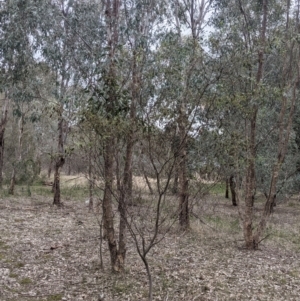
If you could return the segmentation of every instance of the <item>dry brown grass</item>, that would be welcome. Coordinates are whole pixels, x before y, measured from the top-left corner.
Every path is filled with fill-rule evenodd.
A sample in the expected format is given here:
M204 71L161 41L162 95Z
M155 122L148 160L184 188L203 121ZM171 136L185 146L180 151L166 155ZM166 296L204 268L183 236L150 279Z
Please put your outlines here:
M61 182L62 186L68 187L77 186L87 186L88 184L88 180L86 176L82 174L83 175L70 175L62 174L61 177Z

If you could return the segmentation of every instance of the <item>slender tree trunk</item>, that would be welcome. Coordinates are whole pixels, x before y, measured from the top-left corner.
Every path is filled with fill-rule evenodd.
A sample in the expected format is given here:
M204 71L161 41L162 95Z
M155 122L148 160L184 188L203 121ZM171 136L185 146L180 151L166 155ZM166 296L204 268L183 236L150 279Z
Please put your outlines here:
M14 195L15 190L16 174L15 170L15 166L13 166L12 177L11 175L10 185L8 193L11 195Z
M61 110L58 122L58 150L57 157L55 162L54 181L53 183L54 195L53 205L60 206L62 205L61 201L60 186L60 175L61 169L63 166L65 162L64 149L64 138L63 140L64 132L64 127L63 125L64 121L62 116L62 112L63 108L61 108Z
M53 159L53 153L51 149L51 155L50 162L48 166L48 168L47 175L49 179L51 176L52 169Z
M13 167L13 170L10 183L9 194L14 195L14 191L16 182L16 169L20 164L22 161L22 147L24 128L24 115L22 114L18 122L18 130L19 134L18 139L18 155L15 163Z
M61 206L60 186L60 168L63 164L61 163L63 162L57 161L55 165L54 176L53 189L54 195L54 199L53 204L59 206Z
M68 161L68 168L67 175L70 176L71 174L71 159L69 156Z
M2 115L0 123L0 188L2 188L3 180L3 168L4 144L4 136L7 123L8 119L8 108L9 100L6 92L3 106L2 107Z
M233 206L237 206L236 193L236 185L235 180L233 175L231 175L229 181L230 188L231 194L232 204Z
M115 264L114 271L124 271L125 258L126 254L126 243L127 221L127 205L132 202L132 191L130 190L129 183L132 179L130 171L131 167L132 148L127 144L126 159L124 171L124 177L122 185L121 190L118 209L120 214L119 231L119 236L117 256L117 260Z
M144 263L147 274L149 287L148 292L148 301L152 301L153 299L153 284L152 277L148 261L146 257L146 255L145 254L142 258L143 263Z
M225 185L226 185L225 192L225 198L227 198L228 200L229 196L229 181L227 177L226 176L226 180Z
M256 147L256 124L257 108L255 111L252 121L251 119L250 133L249 152L247 166L245 194L245 210L243 226L245 243L247 249L253 249L253 224L252 226L253 220L253 197L255 189L255 169Z
M40 159L40 154L39 154L36 160L37 165L36 172L38 176L40 176L42 168L41 157Z
M57 161L55 165L54 177L54 181L53 185L54 195L53 204L57 206L61 206L62 205L61 200L60 183L60 177L61 167L62 167L64 163L64 159L62 158L61 157L61 161Z
M180 145L179 152L179 210L179 222L182 230L187 230L189 227L189 216L188 187L187 164L187 143L186 124L186 120L184 104L182 104L180 109L179 126Z
M3 128L1 125L0 132L0 188L2 188L3 180L3 166L4 160L3 162L4 150L4 139L5 129L5 125Z
M19 120L18 125L19 132L18 143L18 161L21 162L22 160L22 156L23 142L24 126L24 115L22 114Z
M89 166L88 170L89 184L89 212L93 211L93 201L94 183L94 178L92 170L92 149L90 146L89 153ZM90 139L91 141L91 136Z
M103 223L105 235L108 241L108 245L110 253L112 270L115 272L118 272L118 270L115 270L117 258L117 243L115 238L114 223L113 216L114 218L112 202L113 180L113 170L114 172L113 163L114 144L114 140L113 136L106 139L105 143L104 164L105 184L103 201L102 206L103 204Z
M143 174L148 188L151 195L155 194L154 193L154 192L148 177L145 171L143 169Z
M174 181L172 189L172 193L177 194L178 192L179 175L179 170L177 162L175 162L174 169ZM174 159L177 161L178 161L178 158Z

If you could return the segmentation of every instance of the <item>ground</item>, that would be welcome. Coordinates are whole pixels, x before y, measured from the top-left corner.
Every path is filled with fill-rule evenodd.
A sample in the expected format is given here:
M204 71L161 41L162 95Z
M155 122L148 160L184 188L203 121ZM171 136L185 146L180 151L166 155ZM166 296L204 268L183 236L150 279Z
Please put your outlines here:
M64 208L56 208L51 205L51 194L41 194L41 190L33 190L31 197L25 197L20 190L18 195L14 197L3 195L0 200L0 301L25 300L70 300L74 301L85 300L98 300L100 293L106 301L147 300L148 287L147 276L142 262L138 256L133 241L129 238L125 274L115 275L110 272L109 257L106 241L103 241L103 270L100 265L100 230L97 213L89 213L83 197L75 197L76 193L70 191L70 196L64 195ZM201 205L194 209L197 217L193 216L191 222L191 231L184 233L178 231L176 223L164 236L163 240L151 250L148 256L153 279L153 299L169 301L182 300L186 301L223 300L299 300L300 292L300 225L299 216L300 204L297 199L285 200L276 207L265 237L258 251L248 251L243 248L243 240L237 210L221 195L209 195L198 201ZM256 208L259 214L259 203Z

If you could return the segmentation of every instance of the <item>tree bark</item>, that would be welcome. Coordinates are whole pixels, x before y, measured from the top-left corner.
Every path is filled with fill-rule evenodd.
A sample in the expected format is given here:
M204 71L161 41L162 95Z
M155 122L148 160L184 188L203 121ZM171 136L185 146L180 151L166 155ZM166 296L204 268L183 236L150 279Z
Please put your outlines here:
M8 193L11 195L14 195L16 178L15 166L13 166L13 170L10 182L10 185Z
M61 169L63 166L65 162L64 149L64 125L63 127L64 120L62 116L62 112L63 108L61 106L60 111L60 115L58 121L58 150L57 157L55 163L54 180L53 184L54 196L53 205L60 206L62 206L60 188L60 175Z
M88 169L89 185L89 212L93 211L93 202L94 184L94 178L92 164L92 147L90 147L89 152L89 165ZM91 134L90 136L90 142L91 140Z
M71 174L71 164L72 162L70 156L68 159L68 168L67 175L70 176Z
M231 175L229 181L230 188L231 194L232 205L235 206L237 206L236 193L236 185L235 180L233 175Z
M60 173L61 169L64 164L65 159L62 157L60 157L59 160L56 161L54 175L54 181L53 185L54 191L54 197L53 204L57 206L62 206L61 200L60 187Z
M155 194L154 193L154 192L148 177L145 171L143 169L143 174L148 188L151 195Z
M177 194L178 192L179 175L178 165L177 162L175 162L174 169L174 181L172 189L172 193L174 194ZM177 157L175 160L177 161Z
M6 91L5 96L4 103L2 107L2 115L0 123L0 188L2 188L3 180L3 168L4 144L4 136L7 123L8 119L8 107L9 101L8 96Z
M124 267L126 252L126 248L127 214L127 206L132 203L132 168L133 152L135 137L134 130L135 126L136 112L136 103L138 99L139 91L139 74L137 68L136 54L137 53L133 52L132 79L132 85L131 89L132 93L132 97L130 109L130 125L129 132L127 137L127 141L125 161L123 179L121 189L119 204L120 221L119 226L119 234L117 262L117 266L118 267L114 268L124 272Z
M180 139L179 158L179 220L180 226L183 230L187 230L189 227L189 206L188 197L189 199L188 191L188 187L187 164L187 141L186 124L186 120L185 109L184 104L181 104L179 120L179 133Z
M16 182L16 168L20 168L20 164L22 161L22 147L24 128L24 116L22 113L21 116L18 122L18 132L19 132L17 149L18 155L16 160L13 166L13 170L10 183L9 194L14 195L14 191Z
M108 245L110 253L111 263L113 273L119 271L114 268L116 268L117 254L117 243L115 237L114 225L113 216L114 218L112 202L113 180L113 165L114 143L114 137L108 137L105 142L104 165L105 182L103 202L102 204L103 208L103 224L105 235L108 241Z
M53 153L51 149L50 160L50 162L48 166L48 168L47 175L49 179L51 176L52 169L53 159Z
M124 177L121 189L119 204L120 221L119 228L119 250L118 248L115 236L113 217L112 195L113 187L113 176L114 143L113 133L111 132L105 142L104 164L105 182L103 205L103 213L104 229L106 232L110 254L112 270L114 272L119 272L124 269L124 265L126 250L126 212L126 205L129 199L131 192L131 178L132 176L131 169L132 151L131 138L129 135L127 146L127 152L125 162ZM116 113L115 108L118 100L115 64L115 53L118 42L119 29L118 27L119 11L121 4L119 0L107 0L105 3L105 7L107 34L107 39L109 54L109 63L106 81L108 92L106 110L108 119L114 118Z
M227 177L226 176L226 181L225 186L226 184L225 191L225 198L227 198L228 200L229 196L229 181Z
M4 140L5 128L6 127L1 125L0 128L0 188L2 188L3 180L3 168L4 160L3 162L4 150Z

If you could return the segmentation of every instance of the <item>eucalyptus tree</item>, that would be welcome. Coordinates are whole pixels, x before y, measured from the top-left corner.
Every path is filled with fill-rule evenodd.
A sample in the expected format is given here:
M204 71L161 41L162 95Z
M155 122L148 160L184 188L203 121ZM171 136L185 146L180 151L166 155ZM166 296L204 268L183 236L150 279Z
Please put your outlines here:
M244 131L243 146L235 162L236 171L239 170L243 179L244 195L243 193L244 203L242 218L245 243L247 248L256 250L275 202L278 180L288 151L293 117L297 95L297 85L299 81L298 46L294 38L298 33L298 8L291 6L289 1L285 4L280 1L264 1L257 3L251 3L244 1L222 1L218 3L219 14L215 20L218 28L216 32L218 39L214 39L215 47L219 53L225 53L233 69L223 83L228 92L233 91L227 97L232 102L227 105L240 113L242 122L240 129ZM271 146L277 150L277 154L273 157L269 150L270 159L266 161L271 166L268 179L268 189L265 194L266 200L263 213L258 224L254 228L254 219L253 204L259 179L258 170L259 161L267 144L269 134L277 142ZM290 18L291 12L295 12L296 18ZM277 62L277 66L273 64L275 57Z
M126 253L126 233L128 225L130 233L134 236L137 230L129 225L128 219L134 220L134 215L128 216L128 205L133 203L132 183L134 148L138 138L144 140L142 131L149 127L155 127L156 119L148 120L150 108L156 97L155 82L155 75L160 67L155 62L154 50L157 45L157 31L163 27L159 23L164 11L161 5L155 1L146 2L142 1L104 1L100 7L99 15L100 25L106 30L96 33L94 40L98 41L97 45L92 44L91 65L97 67L84 79L89 83L87 91L92 95L83 109L83 120L89 122L93 132L93 136L102 146L98 162L93 161L97 172L104 179L103 213L104 229L110 251L112 270L116 272L123 271ZM158 218L152 243L145 249L145 237L141 237L143 247L137 242L137 248L149 273L149 268L146 256L156 240L160 223ZM116 231L114 223L114 199L117 203L120 218L119 231ZM158 203L161 204L162 195L166 193L165 189L159 196ZM162 174L156 174L160 182ZM116 186L112 185L116 176ZM151 149L155 146L151 142ZM116 233L120 234L118 239ZM154 157L154 152L150 155ZM97 57L100 52L101 56ZM144 125L148 122L148 126ZM160 208L160 204L156 208Z
M166 124L172 121L175 125L178 137L178 149L175 155L177 158L177 168L179 180L179 206L178 210L180 227L184 230L189 227L189 193L188 160L188 137L196 123L196 116L200 116L201 108L205 103L204 96L210 86L215 79L215 75L209 63L209 58L205 53L203 40L204 36L203 28L206 20L205 18L212 1L179 1L175 0L170 2L170 14L169 19L171 26L166 32L162 41L157 55L157 59L160 65L161 73L157 75L160 89L158 90L157 105L161 110L162 114L161 118L162 122Z
M145 105L145 98L147 98L146 88L148 84L145 78L145 69L149 67L149 59L151 50L154 28L154 23L158 15L155 9L158 5L157 1L151 1L147 3L137 0L130 3L124 1L124 18L126 29L126 35L124 41L126 44L126 53L122 52L128 60L127 71L130 77L128 85L129 95L128 113L129 121L126 132L126 149L125 153L123 175L119 187L119 211L120 215L119 234L119 256L122 260L120 266L121 270L125 268L122 262L125 258L126 250L127 208L132 203L133 196L132 187L133 165L133 158L134 146L137 141L136 134L139 130L140 126L138 120L142 120L141 112Z
M114 199L119 199L115 192L113 184L115 175L115 168L114 164L117 148L118 150L117 139L123 130L123 127L126 123L124 118L128 109L127 101L128 79L124 76L125 72L120 67L121 63L122 40L124 37L124 6L122 2L117 0L110 1L108 0L98 4L94 7L95 17L90 24L83 22L85 26L93 26L89 29L91 34L88 38L84 38L85 46L89 52L89 56L83 57L82 76L84 83L87 87L86 90L90 96L86 105L81 106L83 120L88 123L90 128L95 133L92 135L102 146L102 150L99 154L98 162L94 162L94 166L95 171L104 181L104 194L102 202L104 232L107 239L110 254L112 270L118 272L124 270L124 265L126 250L126 225L124 225L125 214L124 209L124 201L118 205L120 213L121 211L119 241L116 237L116 231L114 223ZM127 178L124 189L127 194L130 177L130 170L125 173ZM82 38L80 26L78 26L77 32ZM127 171L131 163L129 158Z
M102 70L101 82L102 90L97 89L100 102L104 102L102 106L102 113L110 126L103 141L104 145L103 157L104 161L104 177L105 183L104 187L103 208L104 227L107 236L111 257L112 269L116 272L124 270L126 251L126 234L128 223L127 219L128 205L132 204L133 195L132 190L133 160L134 147L137 140L136 134L140 129L140 122L143 118L143 111L147 103L149 96L147 89L149 84L144 72L149 66L149 61L153 40L154 23L157 17L158 3L154 1L146 2L137 0L132 2L122 1L104 1L105 16L103 21L106 27L105 40L106 49L105 58L105 66ZM118 240L116 239L113 221L113 196L117 201L120 218ZM113 194L114 162L115 157L116 163L117 194ZM124 142L125 148L120 147Z
M49 98L48 110L52 111L52 115L57 117L57 150L55 154L54 179L53 187L54 189L54 197L53 204L61 206L60 183L60 174L61 170L64 165L66 157L66 151L65 146L70 128L74 105L76 98L75 94L78 81L78 77L76 77L76 47L82 47L78 42L78 38L72 29L72 24L74 20L75 1L49 1L40 9L39 22L39 30L36 36L36 40L41 58L50 68L52 76L52 94Z
M28 86L33 87L28 77L32 70L32 66L34 62L32 43L29 36L35 31L35 19L30 8L32 7L31 1L26 2L22 1L2 1L0 4L0 22L1 26L0 33L0 62L1 66L0 81L0 91L2 94L2 113L0 135L0 182L2 186L4 139L5 129L8 119L8 105L13 101L18 107L21 102L29 102L32 98L32 94L28 93Z
M274 161L270 179L269 189L266 195L266 201L264 210L256 231L253 236L249 235L253 242L254 248L257 248L258 244L265 229L269 218L276 201L277 188L281 173L288 153L296 105L299 98L300 66L299 60L300 56L300 51L299 42L295 39L299 34L300 1L296 1L295 6L290 5L292 4L288 0L285 9L285 29L283 34L275 57L279 54L280 60L280 74L276 73L277 83L279 83L279 99L277 123L277 156ZM294 14L293 18L290 17Z

